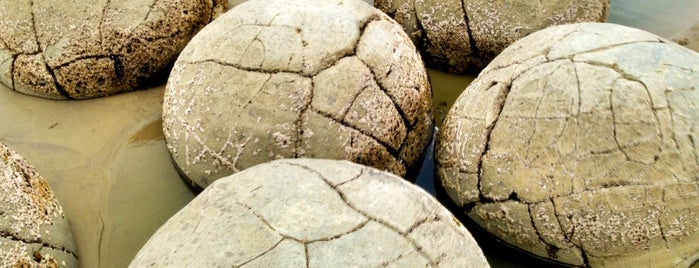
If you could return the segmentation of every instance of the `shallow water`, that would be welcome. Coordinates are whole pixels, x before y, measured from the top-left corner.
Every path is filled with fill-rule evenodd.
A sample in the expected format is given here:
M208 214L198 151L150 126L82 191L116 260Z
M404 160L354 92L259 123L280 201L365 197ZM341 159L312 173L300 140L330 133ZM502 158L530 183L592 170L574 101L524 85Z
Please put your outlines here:
M22 95L0 86L0 140L24 156L49 182L62 205L69 220L77 244L81 267L125 267L153 232L167 219L195 196L179 177L171 163L165 145L160 124L163 86L104 98L79 101L53 101ZM610 22L639 27L669 38L678 40L687 37L690 44L697 44L699 0L658 1L644 0L613 0ZM474 75L453 75L430 69L434 100L435 116L438 125L456 98L476 76ZM480 243L494 267L541 267L543 263L482 238ZM432 158L429 154L418 183L434 195ZM690 31L691 25L697 25Z

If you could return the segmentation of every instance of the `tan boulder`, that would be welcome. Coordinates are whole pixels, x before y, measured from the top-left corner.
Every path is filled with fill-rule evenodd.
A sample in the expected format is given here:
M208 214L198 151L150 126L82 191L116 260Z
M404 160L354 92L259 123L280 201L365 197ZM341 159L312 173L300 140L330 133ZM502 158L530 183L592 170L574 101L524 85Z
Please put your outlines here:
M579 22L605 22L609 12L609 0L587 0L581 1L567 0L545 1L518 0L514 1L490 0L375 0L375 6L388 14L399 22L422 53L428 66L453 72L461 72L481 69L506 47L515 41L531 33L549 26Z
M345 159L387 170L401 176L414 174L432 133L431 92L426 71L417 51L398 24L380 11L359 0L335 1L254 0L240 4L204 28L186 47L176 62L167 84L163 112L164 133L172 156L184 175L199 187L205 187L214 180L257 164L280 158L316 158Z
M477 267L489 267L482 252L468 231L443 207L425 191L392 174L346 161L311 159L284 159L258 165L214 182L189 204L164 224L150 239L136 256L130 267L154 266L159 267L181 266L186 267Z
M665 267L688 266L699 258L699 165L696 141L699 130L695 126L699 119L699 54L648 32L612 24L585 23L551 27L517 41L500 54L460 96L446 117L436 148L437 174L449 197L476 223L505 242L536 255L569 264L597 267Z
M220 0L196 1L166 1L144 0L110 1L54 1L6 0L0 2L0 82L9 88L26 94L55 99L80 99L104 96L145 87L163 81L164 76L177 55L195 33L226 8L227 2Z

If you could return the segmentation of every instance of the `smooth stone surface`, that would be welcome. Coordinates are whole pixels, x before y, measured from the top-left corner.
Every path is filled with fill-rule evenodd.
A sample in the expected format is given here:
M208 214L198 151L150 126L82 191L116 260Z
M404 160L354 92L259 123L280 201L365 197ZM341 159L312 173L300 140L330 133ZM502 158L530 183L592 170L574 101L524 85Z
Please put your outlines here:
M443 124L436 149L437 173L450 198L475 222L505 242L542 257L570 264L598 267L633 266L673 267L688 266L699 258L699 188L696 175L699 169L694 138L698 133L694 125L698 122L699 54L647 32L617 25L588 23L553 27L535 33L515 43L494 60L457 100Z
M129 267L158 266L173 266L210 267L219 266L250 267L316 267L489 267L480 249L466 229L428 193L392 174L346 161L311 159L284 159L258 165L214 182L190 203L162 226L139 252Z
M68 222L59 203L47 182L24 158L0 142L0 267L77 267L76 249Z
M280 158L314 158L345 159L387 170L401 176L414 177L432 132L431 92L426 71L414 46L396 23L382 12L359 0L333 1L253 0L240 4L204 28L183 51L178 59L168 80L163 110L163 127L169 150L184 175L198 187L204 188L214 180L260 163Z
M198 1L193 0L181 1L130 0L120 1L101 0L97 1L74 0L57 2L22 0L1 0L0 5L0 83L18 92L53 99L82 99L109 95L160 83L177 55L195 33L227 7L227 1L218 0Z
M420 50L429 67L459 73L469 70L480 70L505 48L515 41L531 33L549 26L579 22L605 22L609 13L609 0L595 0L575 1L571 0L541 1L519 0L515 1L463 0L375 0L374 5L398 21Z
M73 101L55 101L22 94L0 87L0 136L0 140L25 157L46 179L63 207L71 227L79 258L79 267L126 267L137 252L157 228L195 196L181 179L172 164L162 135L161 122L163 86L152 89L87 100Z

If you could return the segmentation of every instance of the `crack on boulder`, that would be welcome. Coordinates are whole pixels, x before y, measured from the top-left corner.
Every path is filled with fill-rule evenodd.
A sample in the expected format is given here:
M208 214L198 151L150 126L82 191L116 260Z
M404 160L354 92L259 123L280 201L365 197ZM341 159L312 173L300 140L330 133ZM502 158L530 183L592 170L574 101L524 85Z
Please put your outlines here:
M34 12L34 1L32 1L30 0L30 11L32 28L35 40L37 47L37 53L41 53L42 52L42 48L41 44L39 40L39 36L36 25L36 21L35 16L36 16Z
M276 247L284 241L284 238L282 238L276 243L268 249L253 257L245 261L244 262L234 266L235 267L242 267L249 263L254 261L259 258L275 249Z
M404 111L398 103L394 96L389 93L388 89L384 87L377 75L371 67L365 62L361 58L357 57L358 60L364 64L371 73L373 77L374 81L379 88L391 101L395 110L397 111L401 119L403 125L406 129L406 134L405 136L399 145L395 150L398 151L402 148L406 141L408 134L412 132L414 125L411 125ZM395 156L405 162L406 160L400 158L399 154ZM417 119L415 123L417 125Z
M582 261L583 263L583 267L590 267L590 263L589 260L591 256L584 249L582 245L579 246L579 247L581 254Z
M355 232L365 227L368 223L372 221L376 221L370 218L366 215L360 211L357 211L361 214L366 217L367 217L367 219L353 228L345 232L340 233L332 236L315 239L311 240L300 241L307 244L318 242L322 242L329 241L341 238L345 236ZM344 198L343 196L343 202L344 200L345 202ZM352 208L351 205L350 208Z
M103 39L103 24L106 17L106 14L111 2L111 0L106 0L106 1L101 13L101 18L99 22L98 29L99 39L100 49L103 50L104 50L103 44L104 46Z
M505 105L507 98L512 86L509 82L498 95L497 98L497 114L494 119L485 129L486 135L484 143L484 148L479 157L476 173L478 181L477 185L478 191L478 196L479 200L484 201L492 201L483 195L482 187L483 173L483 163L490 148L490 144L492 132L496 125L499 119ZM501 83L502 82L498 82L492 81L491 84L487 90L489 90Z
M306 268L310 268L310 258L308 248L308 244L304 244L304 249L306 265L305 264Z
M409 234L413 232L414 230L422 225L427 223L439 221L441 219L440 218L438 214L434 214L432 215L428 215L425 217L416 221L413 225L409 227L405 233L405 234Z
M481 54L474 37L470 26L470 22L467 11L466 5L466 1L469 1L467 0L461 0L461 7L464 14L463 16L465 23L467 33L469 40L469 44L471 48L471 57L476 58L481 58Z
M553 60L557 60L566 58L574 60L574 56L578 56L583 54L599 52L612 49L614 48L632 44L653 43L662 43L658 40L653 41L649 40L644 40L642 41L634 41L617 43L611 44L607 46L598 47L587 50L575 52L576 53L568 55L561 57L555 58L551 58L550 59L549 54L545 55L547 59ZM562 41L563 39L559 40Z
M71 251L63 247L52 245L39 239L39 238L29 240L29 239L22 238L5 230L0 230L0 237L7 239L25 244L37 244L42 246L48 248L66 253L77 259L77 253Z
M614 142L617 148L613 151L616 152L616 149L617 150L622 153L625 157L627 161L631 161L632 158L629 156L627 152L623 149L621 144L618 139L617 125L617 121L614 104L614 88L609 88L609 93L608 104L610 108L612 124L612 131Z
M558 259L558 257L557 253L560 249L560 248L550 243L549 243L544 239L542 234L537 226L534 221L534 214L532 211L532 205L528 203L527 207L528 213L530 219L530 223L532 227L540 242L546 246L546 249L548 257L554 259Z
M406 241L413 246L416 252L420 254L424 258L429 261L430 267L436 267L435 263L421 247L412 239L408 237L409 232L405 233L401 232L398 228L380 219L370 215L366 212L360 209L356 206L350 202L342 191L338 187L333 185L330 180L325 177L319 172L307 166L297 164L294 166L298 166L307 170L315 174L320 178L330 187L336 192L341 199L348 207L362 215L368 219L362 226L365 225L370 221L375 222L398 234ZM365 166L358 177L362 176L367 169ZM438 215L433 216L438 220ZM359 229L358 227L355 231Z
M66 91L64 87L59 83L54 71L46 62L46 60L44 56L42 54L42 58L44 62L46 70L47 70L53 80L54 85L59 94L63 97L67 99L74 99L70 94L70 93Z
M12 62L10 68L10 78L12 85L9 85L13 91L16 91L16 87L15 86L16 82L15 75L15 66L17 58L17 56L13 56L12 58Z
M235 204L245 208L246 209L257 218L272 231L284 237L285 235L280 233L276 228L275 228L261 215L255 211L252 207L237 200L233 203ZM282 239L280 239L280 243Z
M399 151L395 150L388 144L382 141L375 137L370 133L368 133L351 125L347 122L343 120L337 120L331 115L321 111L317 110L310 106L310 110L315 113L343 126L354 130L378 143L380 145L392 156L400 162L403 166L407 168L405 161L402 160L399 155Z
M421 16L418 15L417 9L413 3L412 12L415 17L416 26L418 33L416 40L420 41L415 44L423 58L430 58L431 56L426 52L429 47L431 47L431 43L428 36L421 19Z
M206 63L214 63L223 66L232 67L242 71L261 73L267 74L288 73L296 74L305 78L313 78L313 76L305 74L300 71L290 71L279 69L269 69L269 70L261 68L252 68L243 66L236 64L230 63L215 59L204 59L206 60L188 61L184 61L181 63L194 65Z
M304 122L303 118L306 113L312 106L312 100L313 102L315 84L314 79L310 79L310 94L308 98L308 102L302 106L299 112L297 120L293 123L296 127L296 132L297 138L295 144L295 149L294 154L295 158L300 158L305 155L305 151L303 148L303 143L304 139L303 139L305 132L303 126L303 122Z

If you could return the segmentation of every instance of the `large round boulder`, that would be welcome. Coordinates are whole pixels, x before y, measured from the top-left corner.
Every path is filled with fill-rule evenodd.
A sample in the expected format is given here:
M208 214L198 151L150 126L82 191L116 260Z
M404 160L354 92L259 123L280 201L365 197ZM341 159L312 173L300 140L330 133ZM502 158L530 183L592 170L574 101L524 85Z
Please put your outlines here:
M345 159L389 171L401 176L414 173L432 133L431 92L427 74L418 52L397 23L380 11L359 0L330 1L324 0L252 0L240 4L207 26L191 40L177 60L167 83L163 111L163 127L169 150L182 173L197 186L205 187L214 180L254 165L280 158L316 158Z
M581 1L569 0L542 1L520 0L513 1L493 0L375 0L375 6L396 19L410 36L422 53L428 66L454 72L481 69L506 47L515 41L535 31L554 25L579 22L605 22L608 16L610 0L585 0Z
M0 1L0 83L19 92L54 99L81 99L109 95L146 86L154 79L166 72L180 51L194 34L217 14L225 9L227 2L220 0L191 0L179 1L173 0L157 1L153 0L97 1L81 0L53 2L24 0L18 1Z
M77 267L76 249L74 244L70 227L61 207L48 184L26 160L0 142L0 267Z
M258 165L214 182L189 204L170 219L153 235L131 263L131 267L157 266L216 267L457 267L488 267L485 257L467 230L443 207L425 191L392 174L346 161L311 159L284 159Z
M460 96L447 116L439 136L436 155L438 177L449 196L471 220L505 242L540 256L568 264L598 267L664 267L687 266L699 258L699 151L697 145L699 114L699 54L648 32L612 24L585 23L551 27L535 33L516 42L500 54Z

